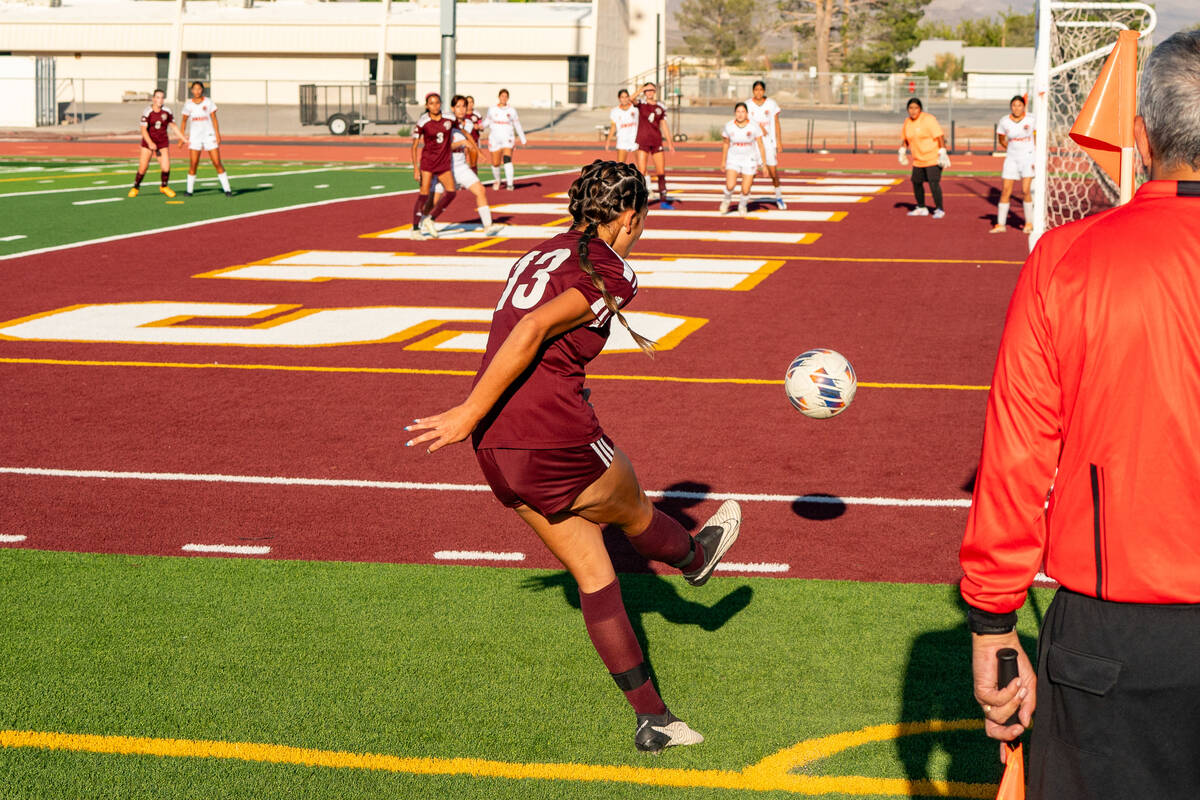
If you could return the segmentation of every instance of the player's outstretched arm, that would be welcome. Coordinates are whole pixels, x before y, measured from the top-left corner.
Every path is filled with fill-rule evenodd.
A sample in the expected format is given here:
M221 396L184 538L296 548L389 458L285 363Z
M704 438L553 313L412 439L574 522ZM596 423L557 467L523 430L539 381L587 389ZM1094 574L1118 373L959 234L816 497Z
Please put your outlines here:
M511 119L514 130L518 137L522 146L527 145L527 140L519 119L516 109L511 107Z
M660 129L663 140L666 144L668 151L672 152L676 151L674 145L670 129L665 116L660 121Z
M174 130L175 134L177 135L180 146L183 146L186 142L186 137L181 129L178 124L172 122L169 127Z
M420 183L420 170L418 152L421 144L419 130L413 138L411 149L411 161L413 168L415 179Z
M759 151L759 174L764 177L768 175L767 171L764 138L762 137L756 137L756 144Z
M210 117L212 123L214 136L217 145L220 145L221 138L217 116L217 112L215 110L211 112Z
M467 399L463 403L437 415L416 419L403 430L424 432L406 442L407 447L429 442L427 452L432 453L443 447L466 439L507 389L533 362L545 341L589 322L596 317L583 294L572 287L521 318L510 332Z
M775 137L776 150L778 154L783 152L782 136L782 132L780 120L780 113L776 112L774 119Z

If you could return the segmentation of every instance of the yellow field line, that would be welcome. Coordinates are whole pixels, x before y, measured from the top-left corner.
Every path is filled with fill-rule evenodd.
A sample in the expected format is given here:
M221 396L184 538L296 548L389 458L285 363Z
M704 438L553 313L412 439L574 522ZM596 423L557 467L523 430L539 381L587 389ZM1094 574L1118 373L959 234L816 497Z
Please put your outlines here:
M740 771L683 769L566 763L516 763L467 758L418 758L324 750L259 743L116 736L11 730L0 731L0 747L179 758L212 758L276 764L288 764L341 769L365 769L414 775L468 775L480 778L585 782L609 782L663 787L771 791L810 795L832 794L989 798L995 796L995 785L857 776L825 776L794 773L794 769L856 746L910 735L982 729L982 720L974 719L949 722L937 721L881 725L801 742Z
M476 370L365 367L346 367L311 365L246 364L224 363L169 362L77 360L38 358L0 358L0 364L76 366L246 370L339 373L430 375L474 377ZM783 379L718 378L642 375L592 374L588 378L595 380L639 381L648 382L749 385L783 385ZM967 391L987 391L991 387L987 385L934 384L890 382L859 382L858 387L889 389L921 389Z

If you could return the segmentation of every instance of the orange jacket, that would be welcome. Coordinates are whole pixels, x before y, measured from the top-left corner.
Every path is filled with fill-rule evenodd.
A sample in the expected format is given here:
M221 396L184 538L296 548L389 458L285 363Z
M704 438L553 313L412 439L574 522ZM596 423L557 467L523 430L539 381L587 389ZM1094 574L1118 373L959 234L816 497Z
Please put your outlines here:
M902 140L911 150L913 157L913 165L917 167L927 167L937 165L939 150L938 138L943 137L944 133L936 119L931 113L922 111L916 120L906 117L902 126Z
M971 606L1000 615L1018 608L1039 568L1072 591L1113 601L1145 603L1200 603L1200 182L1152 181L1142 186L1129 204L1057 229L1042 238L1022 269L1009 307L988 403L982 453L960 559L964 574L960 591Z

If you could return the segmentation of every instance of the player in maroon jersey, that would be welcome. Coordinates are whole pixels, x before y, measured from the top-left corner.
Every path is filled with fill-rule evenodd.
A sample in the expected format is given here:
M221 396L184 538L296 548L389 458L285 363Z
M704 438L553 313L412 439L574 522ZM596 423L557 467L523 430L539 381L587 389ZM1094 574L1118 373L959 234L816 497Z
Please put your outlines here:
M674 207L667 198L665 175L665 157L663 151L664 141L669 152L674 152L673 141L666 117L667 109L657 101L657 88L653 82L644 85L635 98L635 103L639 113L636 160L639 170L644 174L649 185L648 161L652 156L657 178L660 208L669 210Z
M466 96L466 117L471 123L470 135L476 148L468 153L468 157L470 168L477 173L479 153L479 146L481 135L481 126L483 118L475 112L475 102L473 96Z
M420 188L413 210L413 238L421 238L421 231L436 239L438 234L434 221L452 202L456 194L452 170L452 133L458 122L441 114L442 100L436 92L426 95L426 111L414 126L411 156L414 169L414 179L418 181ZM422 215L431 191L432 182L435 176L445 190L428 215Z
M649 196L641 173L631 164L599 160L584 169L569 191L573 228L540 244L514 264L493 316L486 352L469 396L462 404L437 415L416 420L404 430L420 432L407 445L425 444L430 453L471 436L480 466L497 499L517 512L577 581L585 625L599 655L637 714L635 746L646 753L704 740L668 710L653 683L624 607L617 577L601 533L604 525L619 526L640 555L680 568L689 584L702 585L737 537L741 518L737 502L727 501L693 538L678 522L650 504L626 455L604 434L584 389L586 364L601 352L615 320L630 328L620 310L637 294L637 277L625 258L643 230ZM652 343L630 331L641 348L651 353Z
M170 144L169 131L174 130L182 147L185 142L182 132L175 122L171 111L163 106L165 92L161 89L157 89L152 93L151 104L143 112L141 119L141 143L138 169L133 186L128 193L128 198L136 197L152 156L158 156L160 167L160 192L169 198L173 198L177 195L169 186L170 163L169 148Z

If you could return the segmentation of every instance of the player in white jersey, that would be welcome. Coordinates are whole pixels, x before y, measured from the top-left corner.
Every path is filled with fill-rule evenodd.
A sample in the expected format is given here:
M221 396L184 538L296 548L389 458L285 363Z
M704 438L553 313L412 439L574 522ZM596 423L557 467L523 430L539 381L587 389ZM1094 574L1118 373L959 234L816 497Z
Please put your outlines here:
M750 120L746 103L738 102L735 107L734 118L725 125L722 134L723 151L722 156L726 172L726 188L720 206L720 214L728 211L734 189L740 176L742 186L738 207L741 215L746 217L748 198L755 174L761 170L765 176L765 158L764 137L759 126Z
M182 133L188 141L190 161L186 187L187 196L193 196L197 169L201 152L208 152L209 156L226 197L233 197L228 177L221 162L219 147L220 143L220 135L217 117L217 105L209 98L205 96L203 82L195 81L190 84L191 98L185 103L182 114Z
M774 186L776 206L780 209L786 209L777 168L778 154L782 152L782 134L780 120L781 109L776 101L766 96L765 83L761 80L756 80L752 88L752 97L747 100L747 110L750 121L758 126L762 132L765 157L764 167Z
M500 167L503 162L506 186L510 190L514 189L514 172L512 154L516 139L524 146L527 142L515 108L509 105L509 93L507 89L500 89L497 104L489 108L481 126L488 131L488 148L491 154L494 181L493 188L500 189Z
M639 121L638 111L631 101L629 93L626 89L621 89L618 94L619 105L613 108L610 113L611 124L608 131L605 146L605 152L609 150L615 140L617 152L617 160L622 163L626 163L638 148L636 139Z
M469 164L469 158L472 152L478 152L473 138L474 124L469 115L467 98L456 94L452 99L452 109L459 126L452 130L451 140L452 154L452 174L457 188L470 191L476 200L476 207L486 236L494 236L504 227L493 222L484 186L476 173ZM443 188L439 182L430 196L425 213L430 213L436 192Z
M1006 155L1002 170L1002 191L998 205L997 222L989 233L1004 233L1007 228L1006 224L1014 182L1019 178L1022 184L1024 219L1024 233L1033 232L1032 213L1031 182L1034 174L1035 154L1035 121L1032 115L1026 113L1026 105L1024 97L1017 95L1010 100L1011 113L1000 120L996 129L1001 147L1005 148Z

